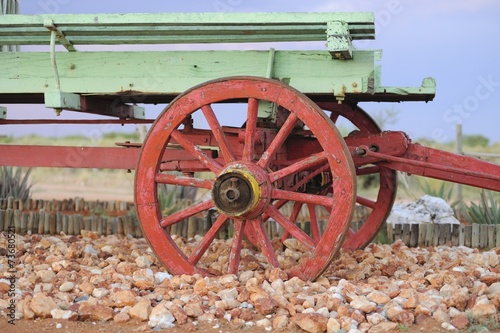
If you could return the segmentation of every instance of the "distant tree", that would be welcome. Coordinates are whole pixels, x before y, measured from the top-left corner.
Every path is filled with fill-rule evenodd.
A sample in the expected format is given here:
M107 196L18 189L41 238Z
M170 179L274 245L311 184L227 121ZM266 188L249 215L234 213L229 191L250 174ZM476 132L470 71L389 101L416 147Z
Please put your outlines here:
M384 130L387 126L388 125L392 125L396 123L397 122L400 111L393 107L389 109L384 109L380 110L373 114L372 113L372 117L382 130Z
M473 147L477 146L482 147L487 147L489 144L489 139L486 137L482 135L464 135L462 139L463 144L467 146Z

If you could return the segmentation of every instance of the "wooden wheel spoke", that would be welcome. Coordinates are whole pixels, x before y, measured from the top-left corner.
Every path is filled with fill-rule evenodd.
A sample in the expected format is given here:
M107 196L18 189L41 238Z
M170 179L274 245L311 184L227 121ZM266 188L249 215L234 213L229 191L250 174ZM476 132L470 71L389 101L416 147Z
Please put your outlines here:
M299 214L303 204L299 202L295 202L294 204L290 218L290 222L295 224L296 222L296 220ZM281 238L282 242L290 236L290 233L286 228ZM273 206L277 209L278 209L282 206L276 205ZM283 202L285 203L288 201L282 200L281 200L277 202L279 203Z
M201 150L198 146L193 143L183 135L179 130L175 130L171 132L171 137L193 156L198 159L201 163L207 167L212 171L217 174L222 170L222 166L209 156Z
M291 201L296 201L308 204L319 205L324 207L328 209L331 209L333 205L333 198L320 195L303 193L299 193L291 191L282 190L276 189L272 189L272 199L283 199Z
M313 251L316 245L316 241L313 240L292 221L288 220L285 216L274 207L270 205L267 210L269 215L287 231L294 237L311 251Z
M215 138L218 143L223 157L226 163L232 162L236 160L233 150L229 144L220 124L211 106L209 105L203 105L201 109L210 127Z
M355 232L354 230L350 228L348 231L347 235L347 239L349 239L353 237L354 237L355 233Z
M297 218L299 214L303 204L300 202L295 202L293 207L291 217L290 215L290 220L292 223L296 223L297 222Z
M164 228L168 227L172 225L180 222L188 218L201 212L209 209L214 207L214 202L210 199L181 210L173 214L163 218L160 222L160 226Z
M329 165L326 165L322 167L309 174L301 180L294 185L290 190L294 191L301 187L311 180L313 178L322 172L324 172L328 169ZM285 205L289 200L284 199L276 201L272 204L278 209ZM268 218L267 217L263 219L264 221Z
M321 236L320 228L315 209L315 206L313 205L308 204L307 206L309 214L311 227L311 232L314 240L317 242L320 240Z
M356 197L356 202L361 205L374 209L376 205L376 202L366 198L359 196Z
M194 265L198 263L198 262L206 251L228 219L228 216L224 215L225 214L220 214L212 226L208 231L200 242L196 247L188 258L188 262Z
M200 188L211 189L214 183L212 180L183 176L168 174L159 173L155 177L156 183L173 185L188 186Z
M336 123L340 115L338 112L332 111L330 115L330 119L331 119L333 123Z
M292 131L296 124L298 119L297 115L294 113L290 113L288 117L265 152L263 154L258 162L258 165L263 168L267 168L268 165L272 158L278 150L283 144Z
M229 262L228 273L233 274L237 274L240 262L242 242L242 240L244 233L244 223L240 220L233 220L234 224L234 228L233 239L229 257Z
M278 267L279 265L278 261L276 256L270 239L269 238L261 220L259 218L254 220L249 220L245 223L252 223L254 226L255 235L258 242L261 248L262 252L267 259L269 264L273 267Z
M246 121L245 136L244 146L242 159L245 161L252 161L254 156L255 142L257 131L258 104L258 100L254 98L249 98L248 103L247 117Z
M319 165L321 165L327 162L327 157L325 152L320 152L322 153L317 153L310 156L277 171L270 174L270 180L275 181L300 171L311 169Z

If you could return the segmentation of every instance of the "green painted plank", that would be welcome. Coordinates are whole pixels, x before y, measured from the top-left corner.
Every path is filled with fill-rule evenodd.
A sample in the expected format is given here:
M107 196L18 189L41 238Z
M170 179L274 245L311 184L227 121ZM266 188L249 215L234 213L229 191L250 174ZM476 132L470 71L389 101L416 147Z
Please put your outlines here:
M34 15L7 15L3 16L0 26L35 26L41 23L46 19L52 19L56 25L154 25L162 24L169 25L183 24L195 26L200 26L212 24L217 25L237 24L238 25L252 24L271 25L281 25L285 24L296 25L301 24L324 23L331 21L344 21L350 24L374 25L374 14L370 12L352 12L290 13L283 12L275 13L221 13L212 12L210 13L158 13L154 14L144 13L112 14L56 14Z
M89 14L73 15L69 14L55 15L5 15L0 23L0 45L37 45L48 43L48 37L44 37L44 21L50 21L75 44L85 44L192 43L252 42L291 41L323 41L327 39L326 32L328 22L341 21L347 24L352 39L374 39L374 21L372 13L170 13L166 14ZM192 37L186 40L185 36Z
M135 26L96 26L92 27L82 26L68 26L60 25L56 27L68 34L77 36L122 35L163 35L167 34L172 35L203 35L218 34L223 35L228 33L245 35L246 34L294 34L313 35L322 40L326 37L326 24L315 25L279 26L240 25L234 26L210 26L202 28L195 26L163 26L159 25ZM19 34L33 36L43 36L47 34L47 30L44 26L34 27L24 27L0 26L0 36L13 36ZM361 25L349 26L349 31L351 35L371 35L373 38L373 30Z
M120 93L132 90L144 93L165 93L177 94L195 85L209 80L223 77L241 75L266 76L269 51L173 51L171 52L95 52L57 53L57 61L62 91L70 93L86 93L95 94ZM371 91L368 83L373 72L373 51L355 51L353 60L346 62L333 61L328 51L276 51L274 60L273 77L284 80L292 86L305 93L328 94L333 95L335 91L340 92L344 85L346 93L367 93ZM56 90L49 53L21 52L16 54L0 53L0 94L31 93L41 93Z
M230 76L257 76L266 77L269 65L269 51L175 51L119 52L101 51L103 52L58 52L56 56L62 91L68 93L108 95L124 94L129 95L158 95L157 101L164 102L172 98L161 98L165 95L176 95L193 86L209 80ZM275 51L272 72L273 77L284 81L304 93L324 98L331 98L344 92L356 100L377 101L431 100L435 93L435 87L427 82L421 87L379 87L373 85L379 81L374 70L376 51L353 51L353 60L339 61L332 60L329 51L324 51ZM45 52L19 52L17 53L0 53L0 103L40 103L43 99L43 93L56 90L54 74L50 60L50 54ZM144 103L154 102L149 100Z
M134 44L171 44L228 43L249 43L272 42L291 42L316 41L326 39L326 35L321 39L314 35L288 35L284 34L268 35L225 35L215 34L204 36L174 35L156 36L116 36L112 35L102 36L66 36L69 41L75 45L111 45ZM19 36L0 38L0 44L5 45L48 45L50 42L50 35L45 36Z

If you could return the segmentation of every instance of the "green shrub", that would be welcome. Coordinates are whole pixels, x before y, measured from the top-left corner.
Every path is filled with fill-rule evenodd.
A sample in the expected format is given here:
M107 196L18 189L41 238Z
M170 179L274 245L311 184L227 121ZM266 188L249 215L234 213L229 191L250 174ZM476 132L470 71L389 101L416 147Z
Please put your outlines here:
M473 223L484 224L500 224L500 202L495 199L491 191L482 190L481 193L479 203L470 202L470 205L465 205L465 216L469 222Z
M13 167L8 167L4 166L0 168L0 198L5 198L12 197L19 200L26 201L30 196L30 192L32 185L29 179L31 168L23 175L21 168L14 169Z

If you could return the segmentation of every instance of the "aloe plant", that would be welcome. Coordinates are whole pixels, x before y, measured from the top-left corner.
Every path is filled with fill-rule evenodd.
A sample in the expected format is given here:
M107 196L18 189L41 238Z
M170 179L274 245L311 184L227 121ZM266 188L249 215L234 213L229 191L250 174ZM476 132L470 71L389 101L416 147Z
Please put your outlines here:
M0 168L0 198L5 198L12 197L19 200L26 201L30 197L30 193L32 185L29 179L31 171L29 168L24 175L21 168L14 169L13 167L8 167L4 166Z
M465 215L471 223L486 224L500 224L500 203L494 197L491 191L482 190L481 192L480 199L478 203L471 202L470 205L465 205Z
M179 188L176 186L171 186L163 184L158 184L158 200L161 210L164 215L169 215L174 213L179 210L188 206L192 203L192 199L179 195Z

